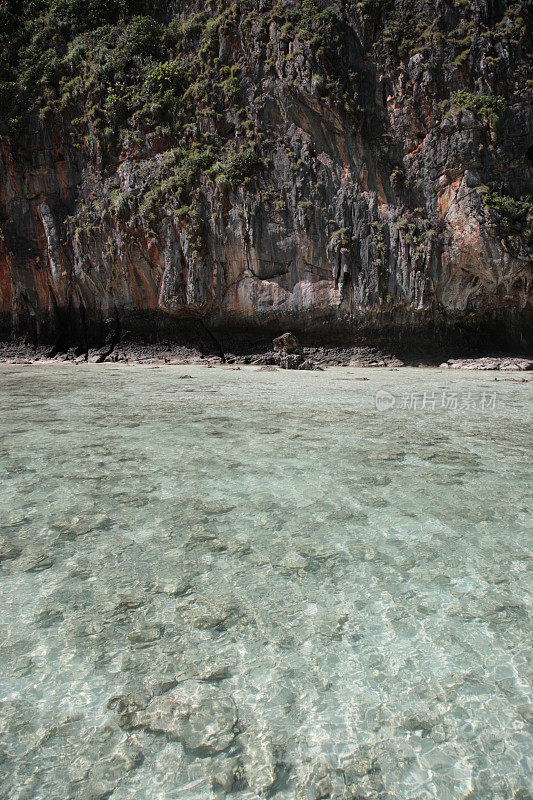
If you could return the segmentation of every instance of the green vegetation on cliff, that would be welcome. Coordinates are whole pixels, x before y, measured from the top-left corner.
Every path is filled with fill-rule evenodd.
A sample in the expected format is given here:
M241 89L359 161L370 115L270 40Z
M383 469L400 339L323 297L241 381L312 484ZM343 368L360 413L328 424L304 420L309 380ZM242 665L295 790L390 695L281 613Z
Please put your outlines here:
M499 194L495 192L486 192L485 197L485 206L487 211L494 215L496 225L500 234L511 247L519 249L523 241L533 250L533 196L522 197L517 199L511 196Z
M471 93L464 90L459 90L452 97L452 101L455 108L469 110L486 120L494 127L496 126L500 115L505 106L505 101L503 98Z
M0 134L16 149L34 132L59 124L84 163L82 201L76 210L76 229L88 229L108 212L124 223L154 225L157 213L166 212L194 230L195 254L201 250L203 222L220 208L224 192L262 192L266 204L271 194L277 214L288 207L281 187L268 185L273 157L285 157L297 189L291 202L309 224L324 187L310 168L310 157L294 150L288 131L292 120L275 118L284 97L322 117L325 125L355 139L362 136L372 144L405 215L423 204L423 190L414 175L408 177L401 146L393 132L387 106L389 90L395 107L405 100L391 90L424 64L428 77L423 109L415 92L412 100L414 147L421 142L441 109L468 109L496 129L508 106L509 60L522 65L529 42L526 1L506 2L495 12L482 0L449 0L437 15L433 0L355 0L343 4L324 0L279 0L270 4L246 0L179 3L179 13L160 0L0 0ZM387 247L377 220L371 241L375 260L384 274ZM413 256L425 249L408 228L398 227ZM511 195L497 168L493 165L492 194ZM352 241L353 232L340 218L328 235L340 246L339 229ZM476 142L481 168L494 149L492 140ZM115 179L120 164L131 163L128 181ZM476 73L479 53L483 52L483 76Z

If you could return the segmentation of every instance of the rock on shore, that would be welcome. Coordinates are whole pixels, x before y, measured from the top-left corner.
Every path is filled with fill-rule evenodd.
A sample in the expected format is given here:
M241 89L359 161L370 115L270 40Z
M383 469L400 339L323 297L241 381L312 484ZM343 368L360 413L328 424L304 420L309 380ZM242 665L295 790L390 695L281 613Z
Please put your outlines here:
M496 370L507 371L528 371L533 370L533 359L523 358L494 358L486 357L475 359L450 359L446 362L440 364L440 368L451 369L456 369L490 371Z

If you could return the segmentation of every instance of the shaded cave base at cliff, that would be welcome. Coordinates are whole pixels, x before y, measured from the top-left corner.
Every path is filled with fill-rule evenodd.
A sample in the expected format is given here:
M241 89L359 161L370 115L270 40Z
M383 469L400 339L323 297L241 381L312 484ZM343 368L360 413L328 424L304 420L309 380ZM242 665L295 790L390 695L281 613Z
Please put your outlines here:
M114 311L108 317L89 321L78 309L56 310L55 321L41 320L37 317L18 319L14 327L7 317L0 321L0 359L47 357L100 361L122 361L179 359L184 362L214 356L223 360L249 363L271 351L273 339L286 331L296 332L301 346L322 364L348 364L355 359L372 364L398 365L398 361L408 364L438 364L448 359L500 355L531 355L533 351L532 337L533 321L531 313L506 315L502 312L456 318L441 313L415 312L401 309L365 315L355 321L313 317L307 325L289 318L278 323L220 324L205 317L189 318L173 316L161 311Z

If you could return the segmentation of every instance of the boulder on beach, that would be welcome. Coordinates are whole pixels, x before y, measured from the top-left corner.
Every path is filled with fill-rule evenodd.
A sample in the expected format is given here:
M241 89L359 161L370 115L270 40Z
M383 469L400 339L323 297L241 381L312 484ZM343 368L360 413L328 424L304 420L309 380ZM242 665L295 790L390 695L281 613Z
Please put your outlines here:
M280 351L284 351L288 353L293 353L297 351L300 347L299 342L297 338L293 333L288 332L282 335L281 335L273 340L273 345L275 350Z

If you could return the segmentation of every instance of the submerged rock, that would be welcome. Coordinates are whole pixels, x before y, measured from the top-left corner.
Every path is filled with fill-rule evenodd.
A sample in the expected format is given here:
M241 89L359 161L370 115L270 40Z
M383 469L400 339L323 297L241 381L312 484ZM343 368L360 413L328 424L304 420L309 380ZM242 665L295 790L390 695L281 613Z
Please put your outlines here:
M118 718L118 724L122 727L126 728L131 727L131 723L133 716L136 712L144 709L153 697L153 693L149 686L139 683L133 686L128 686L123 693L113 695L107 702L107 708L116 711Z
M201 598L197 602L186 609L184 616L194 627L200 630L206 630L218 629L223 630L235 624L242 619L243 615L239 608L231 602L220 602L215 599L205 598Z
M0 763L5 756L12 758L25 756L40 744L46 738L48 731L46 725L41 722L37 707L29 703L18 699L14 700L6 700L0 704L0 743L1 741Z
M120 614L139 608L146 602L147 598L145 593L139 590L127 591L119 592L117 598L118 602L114 605L113 610L115 613Z
M22 547L6 538L2 536L0 539L0 562L5 561L17 559L22 553Z
M304 766L298 779L296 793L297 800L324 800L328 798L336 800L347 800L353 796L344 784L342 771L336 769L329 764L327 759L323 758L311 764Z
M212 785L214 789L221 788L224 792L229 793L235 790L236 784L243 782L243 772L242 763L239 758L226 759L223 763L219 765L212 775Z
M21 554L19 558L14 562L17 569L26 572L40 572L50 568L54 565L55 560L51 555L44 551L40 551L32 549L28 549Z
M277 563L278 567L284 570L298 572L305 570L308 565L307 559L295 551L288 551Z
M177 597L183 596L189 593L192 588L192 583L189 578L182 576L169 576L158 580L155 586L156 591L172 596Z
M239 742L243 748L243 776L248 787L255 793L265 796L274 784L278 776L278 759L273 745L269 738L258 732L247 732L239 738Z
M128 633L128 638L132 644L140 644L149 643L158 640L163 635L164 629L164 625L157 623L152 623L147 620L145 621L140 621L133 630Z
M237 732L238 712L234 701L231 696L198 681L187 680L177 685L170 693L153 698L144 709L136 711L129 717L128 727L144 729L151 732L168 734L172 738L178 740L188 749L206 754L214 754L225 750L233 741Z
M126 774L132 771L142 764L144 758L141 748L124 736L111 753L97 760L88 770L87 779L83 787L75 796L81 800L106 800Z

